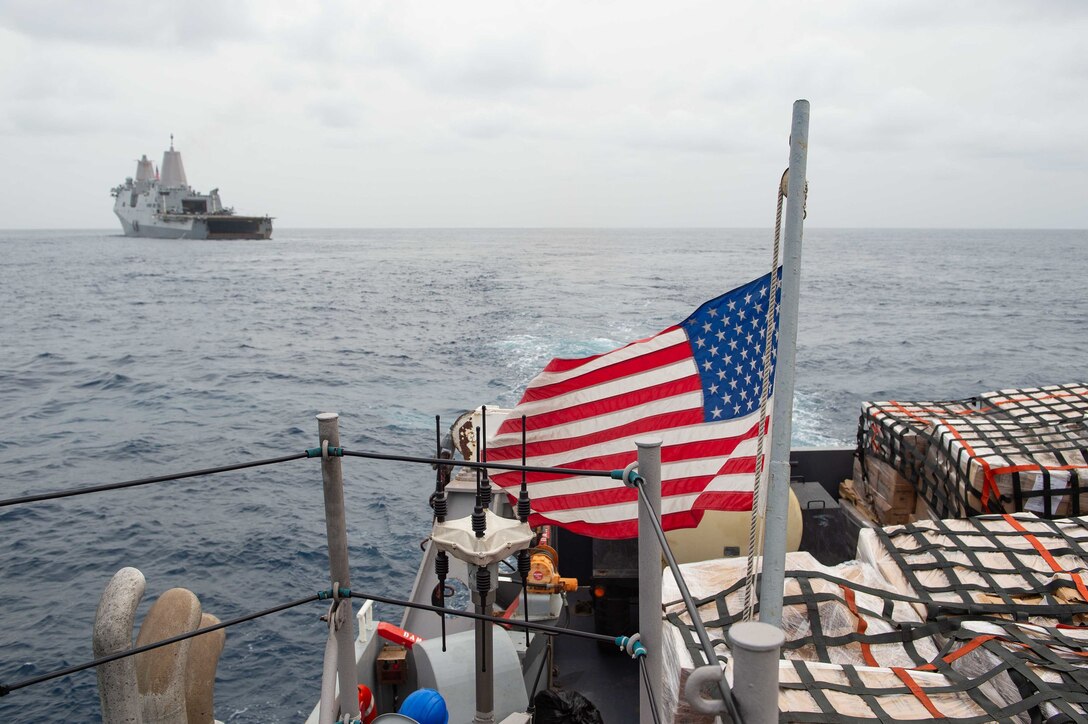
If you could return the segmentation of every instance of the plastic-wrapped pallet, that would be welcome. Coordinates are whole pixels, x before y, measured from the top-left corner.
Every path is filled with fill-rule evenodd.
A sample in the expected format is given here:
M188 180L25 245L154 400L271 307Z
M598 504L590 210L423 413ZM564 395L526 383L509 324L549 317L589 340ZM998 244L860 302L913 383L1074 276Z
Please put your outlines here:
M875 567L896 591L914 599L917 615L927 620L940 615L979 615L996 616L1043 624L1088 624L1088 517L1053 521L1042 519L1028 512L954 520L922 521L906 526L864 530L859 534L857 558Z
M885 507L884 523L904 522L908 483L938 517L961 517L989 513L1031 511L1048 518L1088 514L1088 385L1077 383L1036 388L1001 390L962 400L942 402L912 402L888 401L863 403L858 432L858 466L854 486L873 490L874 507Z
M920 722L934 720L975 724L983 722L1030 722L1032 702L1003 703L994 682L1002 680L1000 676L989 680L969 681L954 672L948 674L893 668L841 665L799 661L783 661L780 665L780 721L797 722Z
M904 492L908 487L932 509L942 516L963 515L954 482L935 474L931 451L935 429L945 421L980 415L978 399L970 399L950 401L917 401L907 402L892 400L863 403L859 421L857 459L854 475L855 486L873 494L874 509L882 505L887 511L880 522L886 524L906 522L914 506L908 507L905 500L896 508L896 497L905 497Z
M948 652L937 664L942 672L954 677L960 676L972 682L992 677L994 672L1009 673L1008 680L1017 680L1017 686L998 688L995 692L1004 707L1019 707L1025 700L1037 707L1042 722L1086 721L1088 706L1088 632L1078 628L1043 627L1011 622L977 621L962 621L955 633Z
M979 398L983 406L997 409L1006 415L1028 425L1046 425L1051 426L1074 425L1083 425L1088 419L1088 385L1081 383L1060 385L1051 385L1037 388L1008 389L983 393Z
M1084 456L1088 446L1088 428L1081 424L1067 425L1026 424L1026 417L1017 419L989 416L949 420L935 426L930 458L939 478L953 481L956 496L966 513L1028 510L1050 518L1088 513L1088 459Z
M787 553L783 606L783 627L787 636L782 656L792 660L819 661L848 666L879 666L909 668L923 664L937 657L939 644L909 604L880 595L893 591L875 570L863 563L853 560L834 567L821 566L808 552ZM721 657L728 657L726 630L743 618L745 559L726 559L681 565L681 571L712 639L721 641L716 650ZM664 684L662 710L677 722L710 721L691 710L680 695L690 672L704 661L694 633L672 574L666 569L661 593L666 615L663 631Z
M978 401L973 398L963 400L943 401L901 401L893 400L862 403L862 425L867 424L868 442L875 455L899 467L904 457L913 456L924 456L928 443L929 434L936 425L946 420L961 416L971 416L979 413Z

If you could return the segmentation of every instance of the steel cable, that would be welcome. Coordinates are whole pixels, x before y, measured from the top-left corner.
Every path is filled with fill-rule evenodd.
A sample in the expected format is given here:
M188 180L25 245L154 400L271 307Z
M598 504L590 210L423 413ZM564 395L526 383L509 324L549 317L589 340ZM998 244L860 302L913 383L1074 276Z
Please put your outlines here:
M278 457L172 474L144 478L115 483L36 494L0 500L0 508L20 504L43 501L126 488L220 473L281 463L306 458L307 453L299 453Z

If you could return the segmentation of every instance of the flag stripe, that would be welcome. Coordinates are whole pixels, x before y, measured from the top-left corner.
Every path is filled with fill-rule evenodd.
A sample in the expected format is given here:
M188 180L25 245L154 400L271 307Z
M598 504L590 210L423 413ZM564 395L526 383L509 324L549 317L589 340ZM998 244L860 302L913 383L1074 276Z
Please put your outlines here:
M644 433L657 431L665 427L689 426L701 423L703 419L703 411L700 405L682 410L669 410L656 414L641 414L644 408L639 408L621 417L622 424L600 430L605 421L592 420L592 424L571 426L572 435L556 439L544 439L526 446L526 455L535 458L555 455ZM496 462L520 457L522 447L512 445L499 449L488 448L488 460ZM587 431L579 434L582 429Z
M701 393L700 379L693 365L689 363L681 363L654 370L658 377L670 377L661 383L611 395L615 388L627 390L628 384L601 385L594 389L595 398L580 402L575 399L554 399L555 405L572 403L566 406L535 414L527 420L527 431L543 431L575 421L598 417L655 401L680 396L685 393ZM501 445L520 446L521 416L514 418L508 417L500 427L489 448L489 452ZM524 405L519 412L528 416L532 411L530 405ZM688 373L684 376L673 378L672 373L678 371ZM701 402L702 396L698 394L695 399Z
M730 453L738 441L754 438L756 431L756 415L720 423L703 423L682 427L655 431L654 435L662 440L662 462L669 462L670 451L682 445L715 444L726 453ZM645 435L635 434L591 446L581 451L571 451L564 454L535 456L527 460L531 465L546 467L563 467L583 469L614 469L621 468L636 457L635 440ZM566 477L559 473L529 472L526 479L535 482ZM520 472L494 470L491 478L501 481L515 475L520 482ZM696 452L699 448L687 447L686 452Z
M583 390L574 391L543 402L532 402L519 405L514 413L507 417L492 438L492 447L498 448L508 445L520 445L520 416L526 414L528 430L532 437L553 439L566 433L566 424L576 424L595 418L595 405L605 400L632 393L628 400L631 406L647 403L647 398L655 396L661 400L671 399L675 405L670 409L685 409L697 403L676 401L684 394L678 390L691 384L690 377L698 378L698 372L690 359L654 369L625 379L599 385ZM534 420L549 412L557 413L557 417L549 418L547 426L538 426ZM701 381L700 386L688 393L702 403ZM606 414L609 404L605 403L599 414ZM647 390L645 395L640 390Z
M572 391L582 389L605 382L636 374L674 362L690 359L691 354L690 345L684 340L665 348L652 351L637 357L617 361L607 366L596 369L549 384L533 385L526 390L522 401L527 402L547 399Z
M630 520L637 523L638 505L636 501L626 502L565 511L559 511L535 514L561 524L579 520L597 524L613 524ZM723 502L727 504L739 504L748 507L724 508L726 510L741 510L750 509L752 494L750 490L721 493L695 493L670 497L662 499L662 515L674 514L687 509L692 509L704 495L706 501Z
M686 340L687 336L683 329L673 326L652 337L629 344L609 352L575 360L560 360L566 364L560 365L561 369L553 371L550 364L530 383L529 387L545 385L561 381L625 360L641 356L653 351L663 349Z
M594 506L609 505L636 500L636 489L624 486L618 486L587 492L572 493L560 496L542 497L538 496L533 499L533 510L543 513ZM707 487L705 474L664 481L662 487L662 498L703 493ZM734 485L741 483L747 484L749 478L755 471L755 457L733 459L727 462L723 469L719 471L719 475L735 477L735 480L727 481L723 480L719 485L728 483Z

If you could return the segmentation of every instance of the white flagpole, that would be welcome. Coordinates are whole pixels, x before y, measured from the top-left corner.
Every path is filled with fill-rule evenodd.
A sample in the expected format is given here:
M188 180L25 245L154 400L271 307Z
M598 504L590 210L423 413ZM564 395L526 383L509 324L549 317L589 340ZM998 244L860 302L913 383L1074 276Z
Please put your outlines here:
M790 476L790 445L791 441L801 257L806 186L809 115L809 103L805 99L794 102L790 144L789 171L785 218L780 317L775 373L769 472L770 484L767 493L764 553L759 598L759 621L781 627Z

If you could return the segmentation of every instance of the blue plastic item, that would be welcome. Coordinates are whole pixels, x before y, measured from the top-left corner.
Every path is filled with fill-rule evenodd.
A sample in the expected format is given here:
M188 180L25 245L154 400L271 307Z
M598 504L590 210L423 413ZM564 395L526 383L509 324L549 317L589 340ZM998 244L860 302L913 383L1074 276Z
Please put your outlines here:
M424 688L416 691L409 695L400 706L398 713L415 719L419 724L448 724L449 718L446 704L440 693L432 689Z

